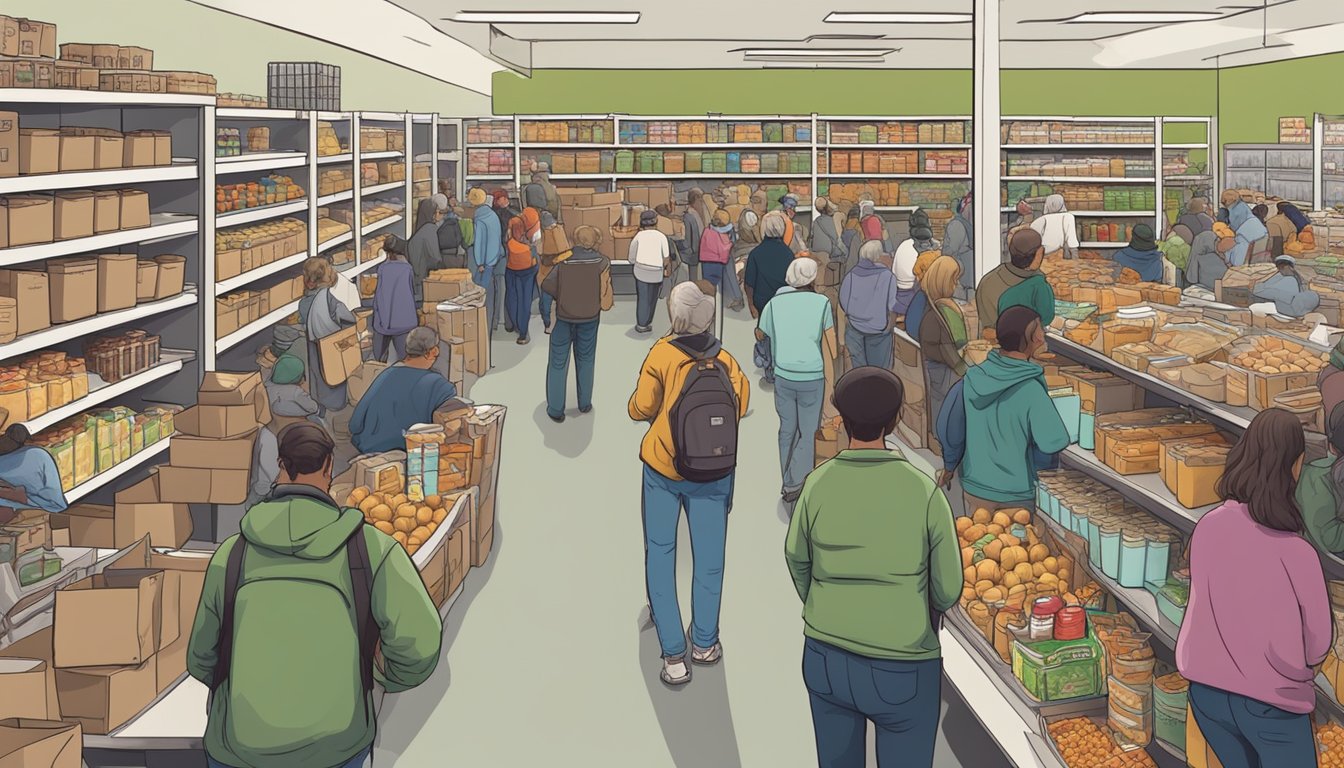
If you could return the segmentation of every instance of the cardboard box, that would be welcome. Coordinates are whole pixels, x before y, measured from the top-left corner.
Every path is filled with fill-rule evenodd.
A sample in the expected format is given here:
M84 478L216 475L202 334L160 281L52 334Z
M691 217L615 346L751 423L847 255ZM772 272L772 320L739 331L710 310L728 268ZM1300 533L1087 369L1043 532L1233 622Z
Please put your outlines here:
M17 18L0 15L0 56L15 57L19 56L19 27Z
M167 76L161 73L133 70L100 70L100 80L99 89L105 91L133 93L167 93Z
M53 64L53 87L60 89L85 90L98 90L99 84L99 70L80 62L58 59Z
M448 269L432 271L424 283L424 290L423 301L429 303L436 303L453 300L475 287L470 271L465 269Z
M122 167L145 167L154 166L156 155L155 136L150 133L141 131L127 132L123 140L123 150Z
M159 467L160 494L164 501L183 503L240 504L246 501L249 487L250 470L196 468L165 465Z
M432 553L424 566L419 568L420 576L428 593L435 605L441 607L451 593L447 590L448 546L441 546Z
M54 196L53 213L53 234L55 240L60 241L92 236L94 232L95 197L91 191L83 190L58 191Z
M0 295L16 300L16 333L22 335L42 330L51 326L49 278L47 273L21 270L0 270Z
M18 163L20 174L28 175L59 172L60 163L60 130L36 128L25 128L19 127Z
M176 415L174 421L177 431L182 434L219 439L239 437L253 432L260 425L255 404L233 406L197 406L187 409Z
M156 660L152 656L136 666L104 666L75 669L58 669L56 675L58 691L66 720L78 721L86 734L107 734L134 718L154 700L158 693Z
M265 396L260 373L255 371L234 373L230 372L217 371L206 373L199 388L197 402L201 405L242 405L251 404L258 395Z
M17 176L20 172L19 167L19 128L20 120L17 112L5 111L0 111L0 178Z
M54 63L43 59L14 59L0 59L0 88L36 88L45 89L54 87Z
M363 363L360 368L355 371L347 381L348 388L349 402L352 407L358 404L359 400L366 394L375 379L389 366L385 362L369 360Z
M225 439L207 438L180 434L175 436L171 442L169 464L174 467L187 468L246 470L252 469L254 445L258 435L256 430L237 438Z
M175 641L163 648L155 655L156 667L157 688L159 693L166 691L184 677L187 671L186 665L189 645L189 633L183 632Z
M92 136L77 135L71 132L61 131L59 137L59 169L63 172L91 170L95 168L95 142Z
M13 718L0 721L0 766L22 768L29 766L45 768L81 768L84 764L82 760L82 739L83 731L80 724L51 720Z
M93 158L93 168L98 169L114 169L122 167L124 152L124 137L120 131L109 129L82 127L63 127L61 131L63 138L69 136L86 137L92 142L94 151Z
M137 257L135 253L100 254L98 258L97 307L100 313L133 307L136 302L136 287Z
M21 18L18 21L18 28L19 56L52 59L56 58L57 50L57 29L55 24Z
M231 249L222 251L216 253L216 281L223 281L242 274L242 249Z
M620 219L621 205L615 205L596 205L589 207L578 207L562 210L563 225L569 240L576 243L575 233L579 226L594 226L602 235L602 241L597 250L610 259L613 253L611 242L611 225Z
M200 598L206 571L213 553L209 551L194 551L165 553L153 551L147 536L134 544L109 564L109 568L147 568L160 570L176 576L179 596L177 609L179 633L186 636L190 633Z
M466 525L452 532L448 542L447 553L446 595L450 597L462 586L470 566L470 554L468 550Z
M155 299L163 299L178 295L183 292L185 285L186 258L181 256L172 254L164 254L155 257L154 261L159 265L155 287Z
M0 658L0 719L17 718L28 718L42 720L60 720L61 714L56 692L54 667L47 661L42 659Z
M640 205L652 210L661 205L672 205L674 198L673 185L670 183L639 185L629 185L624 187L625 202L634 205Z
M94 234L100 234L118 231L121 227L121 218L120 214L121 202L120 194L115 190L95 190L94 195Z
M71 545L74 546L100 548L117 548L114 522L115 516L114 507L82 503L70 506L65 513Z
M122 230L146 227L150 226L150 202L148 193L142 190L128 189L119 190L121 202L120 209L120 226Z
M118 52L115 67L121 69L153 70L153 51L145 48L134 46L120 46Z
M105 665L137 665L149 660L156 650L162 622L162 596L164 576L160 569L107 569L102 573L75 582L57 591L54 620L54 663L58 669Z
M70 322L94 315L97 311L98 269L97 259L72 258L47 263L50 283L51 319L54 323Z
M99 69L109 69L118 68L118 57L120 46L108 44L66 43L60 45L60 58L83 63Z
M164 501L160 492L160 477L152 473L148 478L117 493L114 498L114 546L125 547L142 540L148 540L152 546L178 548L186 544L192 534L193 526L189 507L185 504ZM170 450L176 445L176 436Z
M18 510L15 516L1 526L6 532L15 536L14 544L16 555L21 555L35 549L52 547L51 532L48 514L40 510Z

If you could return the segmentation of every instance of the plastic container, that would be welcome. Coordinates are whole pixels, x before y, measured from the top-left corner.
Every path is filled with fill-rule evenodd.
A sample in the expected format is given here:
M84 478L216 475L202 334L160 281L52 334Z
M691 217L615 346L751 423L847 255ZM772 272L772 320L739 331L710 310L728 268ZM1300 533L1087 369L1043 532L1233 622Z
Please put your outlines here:
M1145 712L1151 710L1153 706L1153 688L1151 684L1146 686L1131 686L1119 680L1112 675L1107 678L1108 693L1112 701L1122 706L1128 711L1139 712Z
M1050 504L1051 494L1050 489L1046 482L1038 482L1037 487L1036 501L1037 509L1050 518L1054 519Z
M1139 660L1128 660L1118 656L1113 658L1109 658L1111 675L1120 682L1133 687L1151 687L1155 665L1155 658L1151 657Z
M1153 733L1156 738L1184 752L1186 745L1187 709L1184 705L1178 709L1167 707L1157 702L1153 710Z
M1102 548L1100 536L1100 526L1093 522L1089 519L1086 536L1088 543L1088 553L1089 565L1094 569L1101 568L1102 564Z
M1183 618L1188 600L1188 586L1177 583L1168 582L1166 586L1158 591L1156 600L1159 613L1169 621L1178 626L1183 622Z
M1171 541L1165 537L1148 539L1144 575L1144 582L1166 583L1168 573Z
M1142 746L1146 746L1151 742L1153 734L1153 713L1151 709L1143 712L1136 712L1125 707L1114 698L1110 698L1108 705L1108 725L1114 731L1117 741Z
M1087 532L1091 525L1090 520L1091 510L1086 501L1079 501L1074 503L1069 530L1081 537L1086 538Z
M1032 641L1054 639L1054 630L1056 615L1064 607L1063 600L1057 596L1039 597L1032 604L1029 622L1029 636Z
M1071 507L1072 501L1065 499L1059 501L1057 507L1057 514L1053 517L1065 530L1073 530L1074 523L1075 518Z
M1118 573L1116 579L1121 586L1129 588L1142 588L1144 584L1148 541L1138 532L1126 531L1122 533Z
M1054 632L1053 636L1055 640L1065 641L1082 639L1087 633L1086 611L1080 606L1068 606L1059 610L1055 617Z
M1104 574L1111 579L1118 579L1121 544L1121 532L1119 528L1107 525L1100 528L1101 567Z
M1080 414L1079 421L1079 436L1078 443L1079 447L1085 450L1091 451L1095 449L1095 413L1084 409Z

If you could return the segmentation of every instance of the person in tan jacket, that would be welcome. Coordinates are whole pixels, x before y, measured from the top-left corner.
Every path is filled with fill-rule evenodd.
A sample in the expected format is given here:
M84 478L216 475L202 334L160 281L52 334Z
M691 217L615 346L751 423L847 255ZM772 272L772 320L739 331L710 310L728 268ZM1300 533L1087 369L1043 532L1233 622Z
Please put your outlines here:
M612 309L614 298L610 275L610 260L595 251L601 241L601 233L592 226L581 226L575 232L576 248L557 257L541 284L542 293L554 299L556 317L551 337L546 386L548 416L557 423L563 422L569 364L571 349L575 363L577 396L580 414L591 412L598 330L600 313Z

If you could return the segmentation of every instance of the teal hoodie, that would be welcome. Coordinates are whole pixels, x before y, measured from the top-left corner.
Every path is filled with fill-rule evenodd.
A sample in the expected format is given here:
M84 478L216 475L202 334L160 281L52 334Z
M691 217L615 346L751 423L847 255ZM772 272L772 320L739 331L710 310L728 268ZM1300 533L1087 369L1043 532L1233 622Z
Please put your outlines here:
M409 555L395 540L366 524L358 509L340 509L322 492L309 486L281 485L270 498L252 507L242 521L241 534L225 540L210 561L188 649L188 670L194 678L210 686L217 661L227 561L234 546L247 542L234 610L234 644L229 676L211 698L205 741L206 753L218 762L239 768L341 765L371 745L376 733L371 700L363 696L351 579L344 544L351 535L364 535L373 572L371 611L380 629L382 668L375 676L390 693L405 690L426 681L438 662L442 629L439 615Z
M966 408L966 452L962 465L962 482L964 490L971 495L997 502L1007 502L1034 499L1036 475L1031 458L1031 447L1045 454L1059 453L1070 444L1067 430L1048 394L1042 368L1034 362L1007 357L995 349L983 364L969 368L965 378L963 394Z

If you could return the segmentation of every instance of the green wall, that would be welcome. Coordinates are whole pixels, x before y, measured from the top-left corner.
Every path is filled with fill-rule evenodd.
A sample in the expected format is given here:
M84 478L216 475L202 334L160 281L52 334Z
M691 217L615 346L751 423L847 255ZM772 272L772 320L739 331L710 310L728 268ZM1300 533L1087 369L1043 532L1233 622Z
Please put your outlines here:
M184 0L32 0L5 0L2 11L7 15L37 19L57 24L58 42L92 42L142 46L154 50L156 69L199 71L215 75L220 92L241 92L265 97L267 62L274 60L321 61L342 67L342 108L350 110L439 112L448 116L489 114L489 97L332 44Z
M1332 115L1344 115L1344 52L1244 67L1224 68L1218 72L1220 101L1218 108L1221 142L1226 143L1274 143L1278 141L1278 117L1305 117L1310 121L1317 112Z

